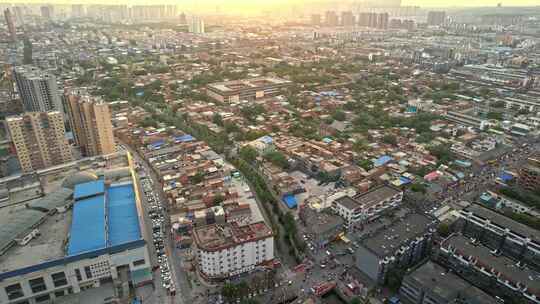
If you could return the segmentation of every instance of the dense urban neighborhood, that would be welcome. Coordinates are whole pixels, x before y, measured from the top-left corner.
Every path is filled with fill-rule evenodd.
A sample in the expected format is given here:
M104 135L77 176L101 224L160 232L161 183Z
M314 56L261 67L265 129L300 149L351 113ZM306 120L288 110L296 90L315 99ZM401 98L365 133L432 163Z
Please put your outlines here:
M400 0L237 4L209 0L203 4L145 1L134 3L1 3L0 51L0 304L222 303L261 304L301 303L356 304L528 304L540 303L540 6L521 6L511 1L484 7L446 8L451 3L438 3L436 8L410 5Z

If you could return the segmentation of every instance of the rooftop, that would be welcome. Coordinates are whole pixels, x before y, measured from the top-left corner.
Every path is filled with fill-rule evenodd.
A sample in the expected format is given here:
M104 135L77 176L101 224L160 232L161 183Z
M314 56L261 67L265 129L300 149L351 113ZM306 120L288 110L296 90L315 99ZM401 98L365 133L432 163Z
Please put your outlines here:
M88 197L96 195L101 194L103 193L105 189L104 181L105 180L101 179L99 180L86 182L76 185L74 191L74 199L77 200Z
M305 225L310 232L318 235L325 233L343 225L344 221L342 218L336 215L325 212L318 212L308 207L304 207L302 210L302 217L305 221Z
M269 85L282 84L290 83L290 81L284 79L272 77L261 77L257 78L238 80L223 82L209 84L208 87L215 89L224 93L239 90L253 88L261 88Z
M68 246L68 255L76 255L85 252L104 248L130 242L141 239L141 233L139 224L138 215L135 204L135 195L134 188L132 183L125 183L105 187L105 193L82 199L75 202L73 210L73 220L70 232L70 238ZM85 189L94 189L96 181L85 183L76 186L75 193L79 186Z
M510 229L513 233L517 233L523 237L529 238L537 242L540 242L540 231L531 228L525 225L515 221L499 213L482 206L478 204L472 204L463 211L467 212L471 212L475 215L480 217L484 219L488 219L492 224L499 226L504 229L506 228Z
M492 254L490 249L482 245L474 245L464 236L456 234L447 239L441 246L446 248L451 247L457 250L455 252L465 257L472 257L477 260L477 266L483 266L488 271L493 268L495 271L501 273L502 277L507 279L515 283L520 282L524 285L535 291L535 294L540 293L540 274L537 272L527 268L521 268L516 265L516 262L504 256L497 256Z
M359 205L355 200L348 196L344 196L336 200L336 202L342 205L346 208L350 210L352 210L358 207L359 207Z
M69 204L68 199L72 193L70 189L61 188L61 189L37 199L32 200L26 203L26 206L20 205L16 205L5 207L0 209L0 233L0 254L12 246L17 238L22 238L40 224L47 216L48 209L49 210Z
M412 213L395 222L385 229L380 230L363 240L363 245L370 250L382 258L392 254L404 243L416 237L424 234L432 223L433 220L424 215L416 213Z
M365 208L375 205L396 195L402 192L397 189L393 188L389 186L384 185L374 189L365 193L362 193L355 196L354 199L357 203Z
M71 212L57 214L47 217L43 212L43 218L44 222L38 227L40 235L33 239L25 246L17 245L12 247L4 254L0 256L0 273L7 272L31 265L39 264L46 261L59 259L64 257L64 247L71 218ZM1 223L10 223L5 222L0 219ZM39 212L32 210L28 210L34 212Z
M263 222L259 222L248 225L240 226L235 223L217 224L200 227L194 229L193 232L194 239L198 247L207 251L217 251L244 243L266 238L272 236L272 230Z
M425 288L429 289L430 293L434 294L450 303L459 296L463 296L469 299L474 299L476 304L489 304L497 302L492 297L465 281L455 274L447 272L444 268L430 261L429 261L405 277L404 281L414 281L411 283L418 283Z

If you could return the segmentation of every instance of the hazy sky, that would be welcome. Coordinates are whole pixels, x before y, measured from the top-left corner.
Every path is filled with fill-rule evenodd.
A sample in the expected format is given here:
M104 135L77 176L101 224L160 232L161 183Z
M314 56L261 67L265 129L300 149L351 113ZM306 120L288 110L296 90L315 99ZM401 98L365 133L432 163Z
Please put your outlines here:
M252 5L258 2L268 5L285 3L289 4L294 3L311 2L309 1L321 2L325 0L119 0L115 1L99 0L14 0L0 0L0 3L12 3L16 2L23 3L62 3L62 4L77 3L89 4L96 3L109 3L144 4L175 3L179 5L186 4L192 4L197 3L200 5L222 3L237 5L248 4ZM468 6L488 6L493 7L500 3L504 6L540 6L540 0L402 0L402 5L416 5L424 7L445 7ZM355 0L348 0L347 2L355 2ZM328 0L332 2L337 0Z

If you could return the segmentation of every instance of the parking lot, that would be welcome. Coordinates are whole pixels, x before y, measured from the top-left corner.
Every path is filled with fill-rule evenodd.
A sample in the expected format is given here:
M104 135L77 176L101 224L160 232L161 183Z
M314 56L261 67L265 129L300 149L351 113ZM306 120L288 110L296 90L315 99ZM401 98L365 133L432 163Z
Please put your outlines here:
M164 209L159 200L157 195L153 192L153 182L148 178L143 178L141 183L146 199L148 213L151 223L152 242L154 246L157 259L157 265L152 266L154 271L159 270L161 285L162 288L166 289L170 295L175 295L176 291L176 288L172 278L168 256L166 253L165 238L166 238L164 226L165 218Z

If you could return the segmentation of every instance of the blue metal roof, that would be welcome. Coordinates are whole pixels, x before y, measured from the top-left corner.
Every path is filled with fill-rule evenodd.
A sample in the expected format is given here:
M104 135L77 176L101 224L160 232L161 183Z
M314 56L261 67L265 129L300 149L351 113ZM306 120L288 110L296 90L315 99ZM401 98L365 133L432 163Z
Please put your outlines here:
M289 208L295 208L297 205L296 197L294 195L288 194L290 195L284 195L282 199L288 207Z
M165 140L159 140L154 142L153 141L150 145L152 149L153 148L155 149L160 147L165 144Z
M411 179L410 179L406 177L402 176L399 178L402 185L411 183Z
M103 179L99 179L101 180L92 181L80 184L75 185L74 194L74 199L77 200L104 193L105 188Z
M178 142L188 142L193 141L196 139L191 135L188 134L184 135L175 137L175 141Z
M109 188L107 192L108 196L108 239L109 246L113 246L132 241L137 240L141 238L141 233L139 225L138 215L135 204L135 196L133 184L126 184L128 185L113 186Z
M105 197L103 194L77 201L74 205L73 210L73 214L68 247L68 256L74 255L89 251L101 249L106 246L105 217Z
M393 160L392 157L385 155L384 155L375 160L374 165L378 167L379 166L381 166Z
M273 142L273 138L267 135L264 136L259 139L259 140L266 144L272 144Z
M513 180L514 178L515 177L511 174L507 172L503 171L501 175L500 176L501 180L503 180L503 182L507 182Z

